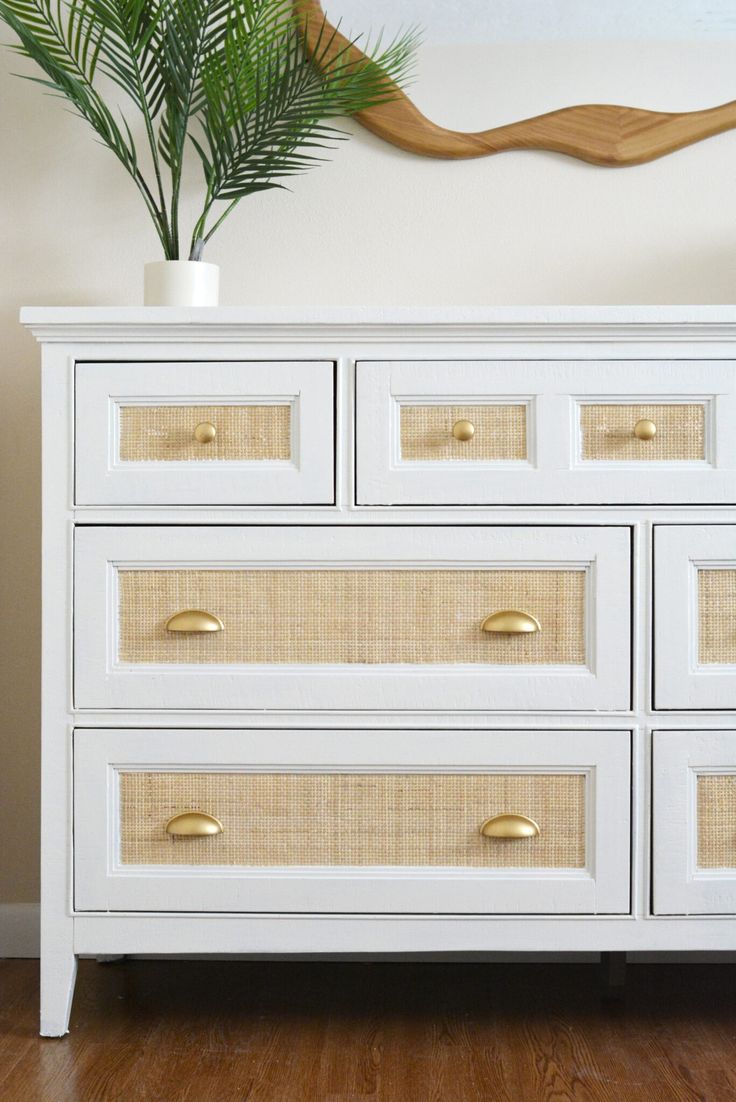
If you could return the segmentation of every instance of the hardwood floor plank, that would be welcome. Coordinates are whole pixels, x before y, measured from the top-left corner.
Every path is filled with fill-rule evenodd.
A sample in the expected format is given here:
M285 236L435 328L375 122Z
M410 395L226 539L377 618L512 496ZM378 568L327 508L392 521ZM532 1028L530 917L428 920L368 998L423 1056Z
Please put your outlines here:
M646 965L630 967L625 1002L615 1008L600 1001L597 969L592 965L191 961L129 960L113 966L81 961L70 1035L61 1039L37 1038L38 967L33 961L0 961L0 1099L4 1102L736 1102L734 966Z

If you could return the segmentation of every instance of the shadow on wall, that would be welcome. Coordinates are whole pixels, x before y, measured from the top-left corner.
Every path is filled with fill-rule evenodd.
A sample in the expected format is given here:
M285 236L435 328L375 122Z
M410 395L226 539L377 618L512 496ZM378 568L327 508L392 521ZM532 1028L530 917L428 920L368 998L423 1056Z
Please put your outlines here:
M131 301L125 273L141 247L142 221L132 186L128 189L112 157L93 143L83 125L37 89L10 75L24 64L4 50L0 54L0 203L4 278L0 279L0 405L4 429L0 434L0 514L3 519L0 546L0 606L4 628L0 635L0 838L0 903L33 901L38 898L40 665L40 360L38 344L18 323L18 311L23 304L67 305ZM114 196L112 210L105 196ZM146 242L154 255L155 242Z
M18 327L16 304L4 305L0 313L0 332L2 336L2 366L0 372L0 404L4 429L0 434L0 515L3 521L0 542L0 604L3 626L0 636L0 751L2 755L0 782L0 902L22 902L38 898L38 793L39 789L40 569L40 391L35 342Z

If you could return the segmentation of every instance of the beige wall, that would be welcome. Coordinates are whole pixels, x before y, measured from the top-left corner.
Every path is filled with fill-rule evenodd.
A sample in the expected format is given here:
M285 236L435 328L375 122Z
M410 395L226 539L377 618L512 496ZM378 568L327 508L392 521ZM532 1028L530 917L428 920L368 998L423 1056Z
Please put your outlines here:
M355 139L335 153L333 163L293 183L293 193L272 193L246 200L210 250L209 259L221 263L224 304L368 304L733 303L736 290L736 134L725 135L648 166L618 171L599 169L553 155L517 154L458 164L406 156L354 127ZM156 257L156 243L134 191L110 155L91 142L81 123L31 85L10 78L20 64L7 53L0 60L0 299L2 410L0 438L1 553L0 570L0 679L2 764L0 768L0 901L33 901L37 896L39 613L39 429L37 348L16 321L20 304L133 304L140 301L141 262ZM502 47L425 49L416 96L425 108L449 125L484 127L575 101L615 101L675 110L709 105L736 97L735 42L701 41L697 43L507 43Z

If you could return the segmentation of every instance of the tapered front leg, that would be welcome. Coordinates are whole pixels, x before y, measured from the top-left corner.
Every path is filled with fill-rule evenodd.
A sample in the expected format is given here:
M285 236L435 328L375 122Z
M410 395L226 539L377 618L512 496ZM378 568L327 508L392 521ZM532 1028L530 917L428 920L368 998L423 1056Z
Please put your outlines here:
M49 952L42 955L41 970L41 989L40 1032L43 1037L59 1037L67 1034L75 985L77 966L77 957L72 953Z

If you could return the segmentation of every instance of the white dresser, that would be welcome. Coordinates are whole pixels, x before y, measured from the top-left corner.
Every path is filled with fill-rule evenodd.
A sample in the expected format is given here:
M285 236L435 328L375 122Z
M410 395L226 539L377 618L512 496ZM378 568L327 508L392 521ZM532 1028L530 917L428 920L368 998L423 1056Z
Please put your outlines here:
M21 316L43 345L44 549L42 1034L66 1032L78 956L119 954L736 949L736 309L699 308L310 311L31 308Z

